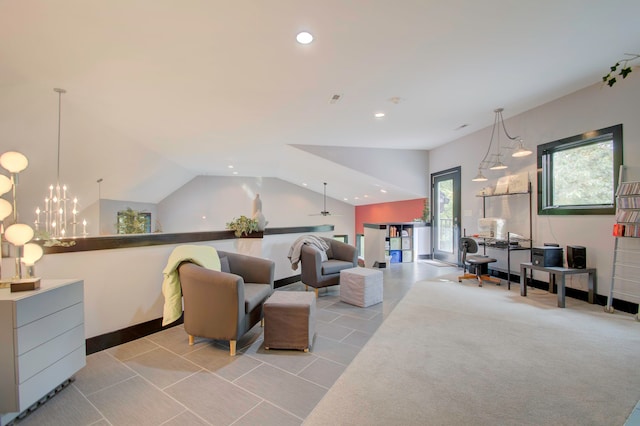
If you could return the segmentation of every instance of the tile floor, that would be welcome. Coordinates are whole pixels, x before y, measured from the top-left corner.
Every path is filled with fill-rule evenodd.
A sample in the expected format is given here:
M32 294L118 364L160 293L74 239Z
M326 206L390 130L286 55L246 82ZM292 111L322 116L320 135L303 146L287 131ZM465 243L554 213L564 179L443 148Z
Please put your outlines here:
M452 267L438 267L422 262L389 265L384 270L384 302L367 308L360 308L339 301L339 287L321 290L317 305L316 337L311 352L276 350L266 351L262 344L262 330L258 324L238 342L238 356L228 356L228 343L197 338L194 346L189 346L183 326L177 326L137 340L87 356L87 366L77 374L74 381L35 411L14 423L19 426L130 425L300 425L357 354L414 282L457 271ZM278 291L303 290L303 286L297 282Z

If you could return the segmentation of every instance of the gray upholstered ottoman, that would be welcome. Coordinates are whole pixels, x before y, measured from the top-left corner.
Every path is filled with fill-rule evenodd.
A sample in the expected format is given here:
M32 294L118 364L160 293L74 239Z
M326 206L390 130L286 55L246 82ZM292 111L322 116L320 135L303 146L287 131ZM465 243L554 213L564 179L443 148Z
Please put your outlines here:
M298 349L306 352L310 349L315 332L315 324L316 298L314 292L294 291L275 291L263 305L264 315L264 343L265 349L275 348L280 349Z
M381 270L359 267L341 270L340 273L340 300L350 304L362 307L367 307L379 303L383 301L383 274Z

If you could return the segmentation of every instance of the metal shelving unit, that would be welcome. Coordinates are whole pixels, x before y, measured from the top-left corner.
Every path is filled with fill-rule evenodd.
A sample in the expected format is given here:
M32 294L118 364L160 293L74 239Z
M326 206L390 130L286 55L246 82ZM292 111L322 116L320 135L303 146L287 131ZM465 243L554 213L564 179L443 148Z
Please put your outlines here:
M507 251L507 286L510 290L511 278L511 252L516 251L529 250L530 254L530 261L532 261L531 253L532 243L532 197L531 182L528 183L526 192L519 192L496 194L482 194L477 196L482 198L483 204L483 218L486 217L486 204L488 198L500 197L527 196L528 200L528 220L529 232L528 237L522 238L514 237L512 232L507 232L507 240L499 240L492 238L482 238L484 241L484 253L486 256L486 248L490 247L494 249L501 249ZM521 245L526 243L526 246Z

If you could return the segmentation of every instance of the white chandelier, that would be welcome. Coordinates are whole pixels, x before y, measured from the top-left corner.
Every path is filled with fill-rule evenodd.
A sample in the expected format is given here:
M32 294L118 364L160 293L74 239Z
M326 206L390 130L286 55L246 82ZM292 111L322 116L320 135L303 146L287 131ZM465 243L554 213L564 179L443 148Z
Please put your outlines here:
M68 194L68 186L60 183L60 152L61 118L61 98L62 94L66 93L66 89L54 88L54 91L58 93L59 101L58 137L57 140L57 177L55 185L50 185L48 189L48 194L45 198L44 203L44 209L36 208L35 228L37 233L44 234L46 239L54 239L77 236L78 214L78 199L75 197L71 198ZM83 221L82 235L86 237L86 221Z

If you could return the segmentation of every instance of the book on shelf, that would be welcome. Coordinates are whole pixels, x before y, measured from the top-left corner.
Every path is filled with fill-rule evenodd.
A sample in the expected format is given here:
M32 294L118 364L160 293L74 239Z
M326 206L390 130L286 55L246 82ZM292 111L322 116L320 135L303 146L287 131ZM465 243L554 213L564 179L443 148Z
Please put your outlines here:
M509 187L509 176L504 176L499 178L496 184L496 187L493 193L496 195L504 194L508 193Z
M638 224L614 224L612 235L616 237L636 237L636 238L640 237L640 223Z
M615 194L619 196L629 195L633 195L635 194L640 195L640 182L621 182L618 187L618 189Z
M636 196L626 196L618 197L617 201L618 205L618 208L636 209L640 208L640 195Z
M525 172L523 173L516 174L509 176L508 191L510 193L524 193L528 191L528 185L529 181L528 177L528 173Z
M640 210L619 210L616 214L616 222L631 223L636 222L640 222Z

